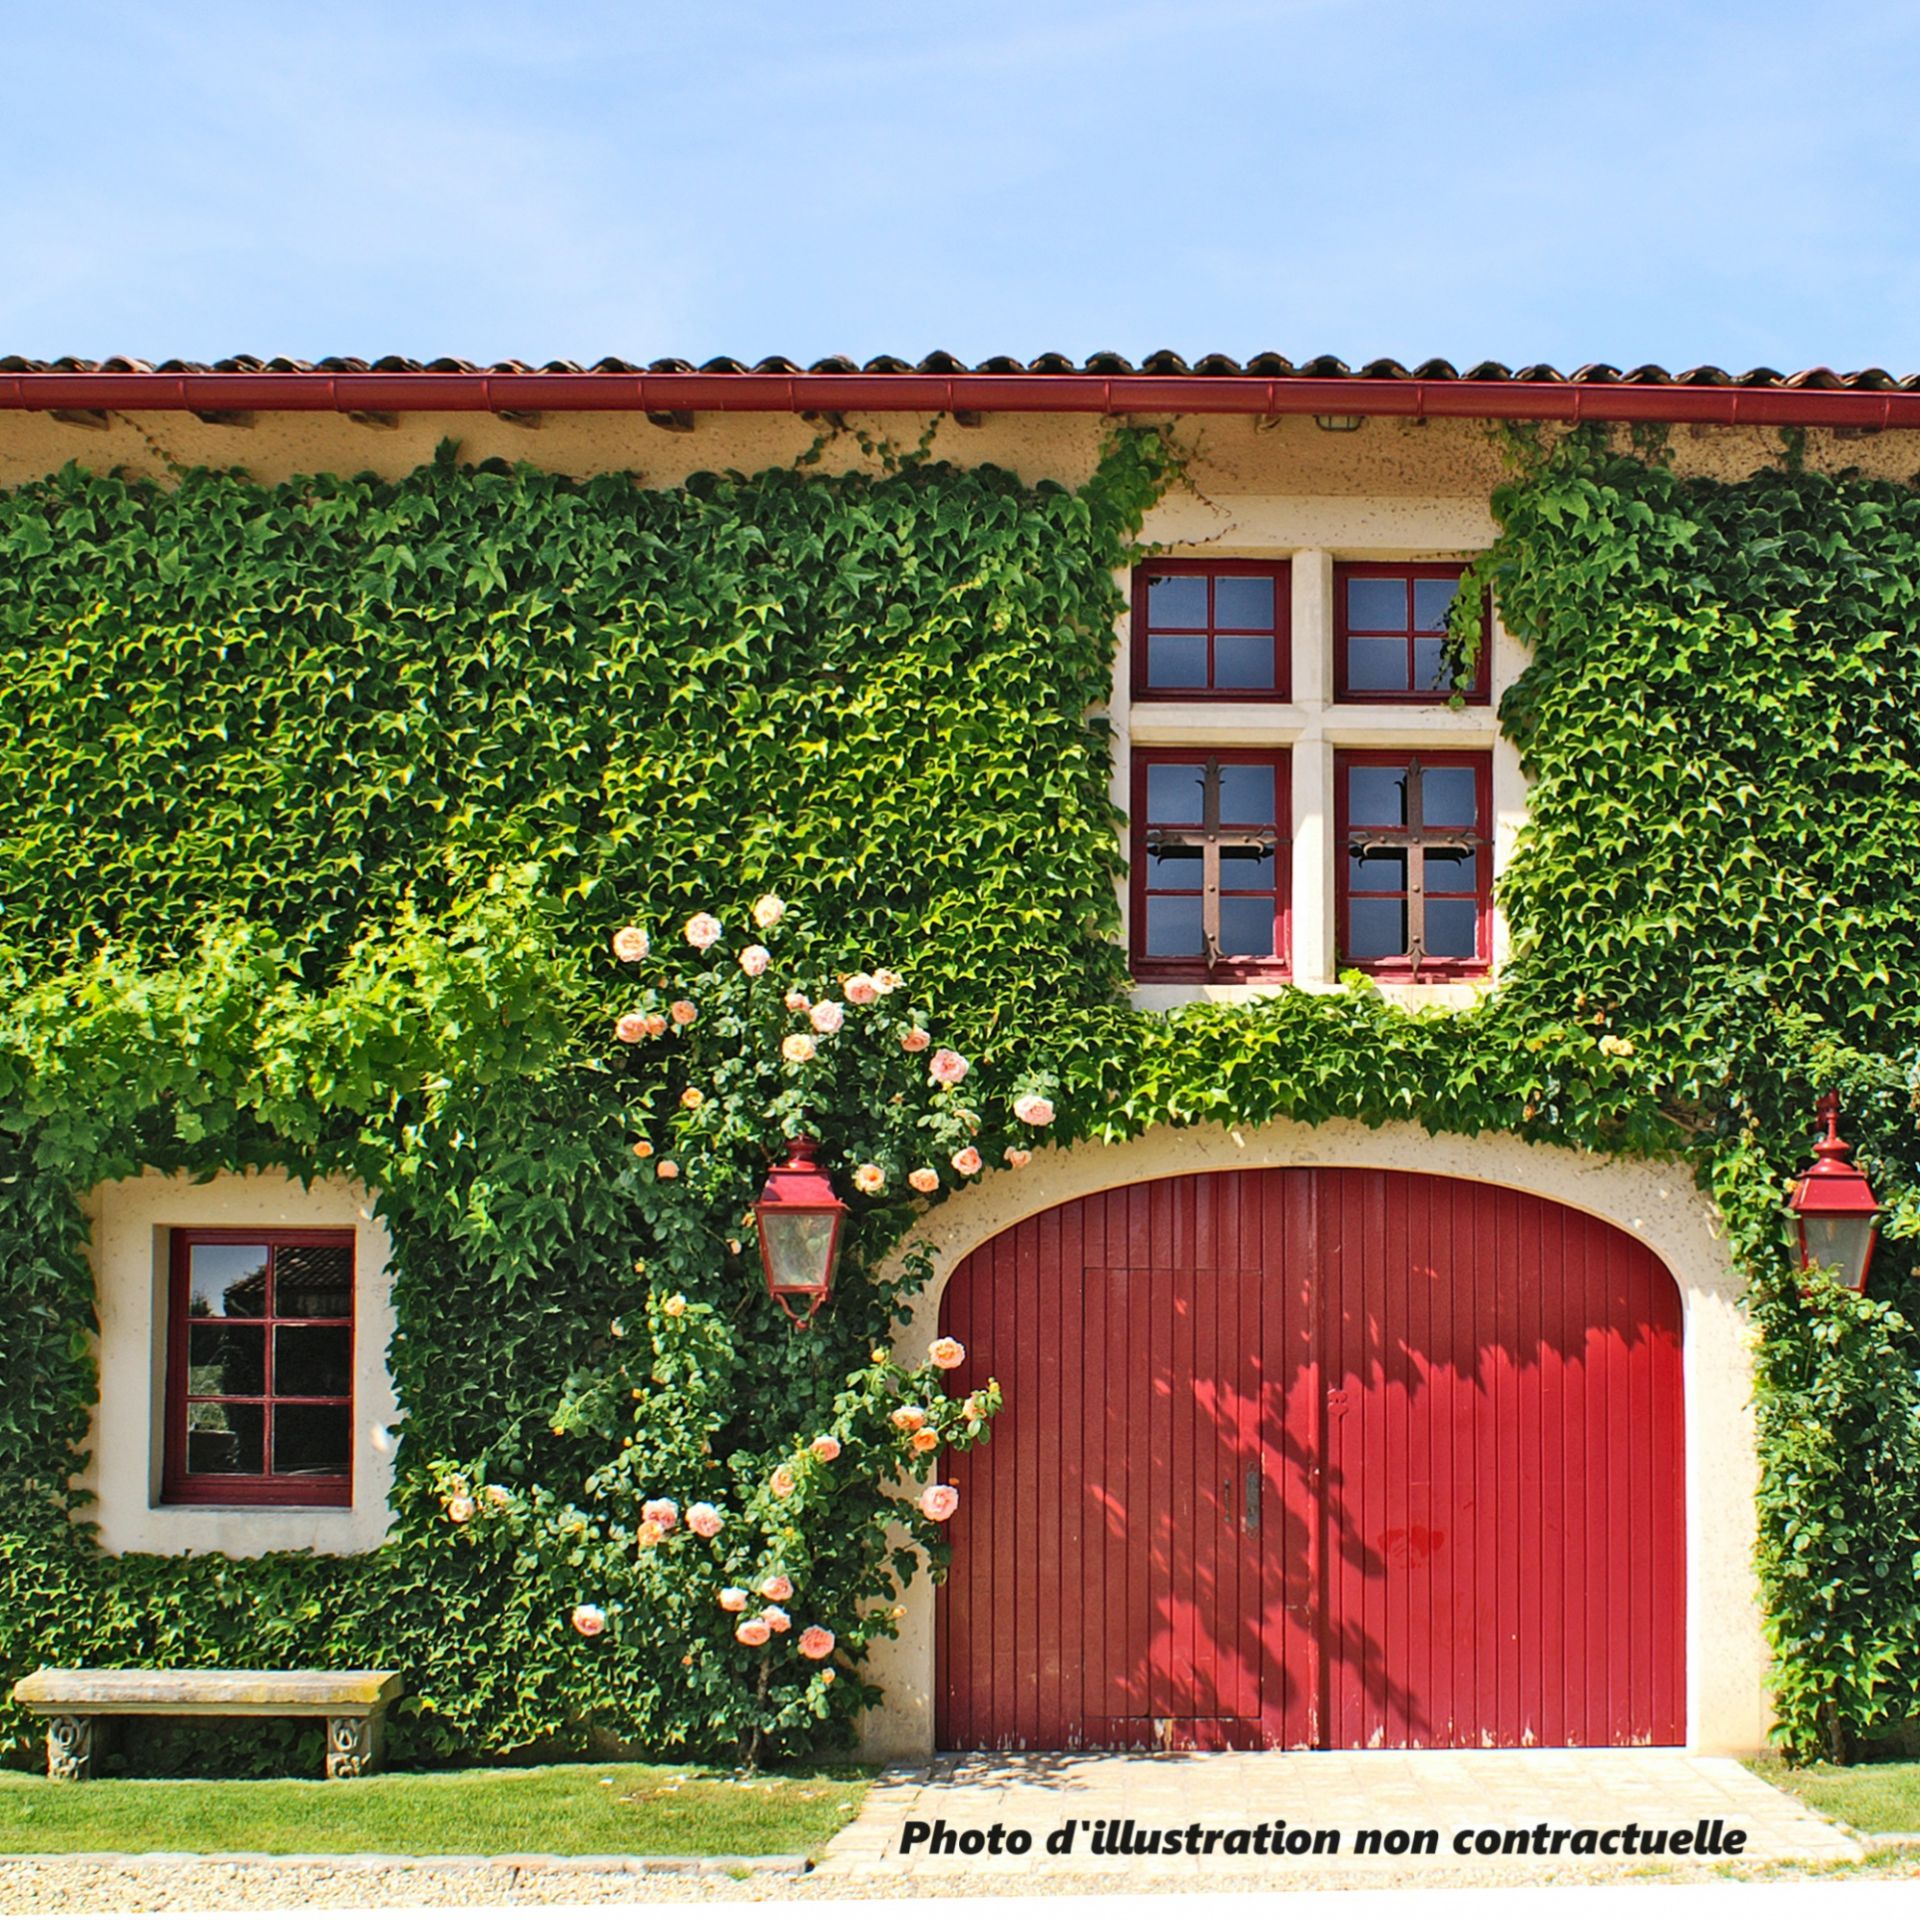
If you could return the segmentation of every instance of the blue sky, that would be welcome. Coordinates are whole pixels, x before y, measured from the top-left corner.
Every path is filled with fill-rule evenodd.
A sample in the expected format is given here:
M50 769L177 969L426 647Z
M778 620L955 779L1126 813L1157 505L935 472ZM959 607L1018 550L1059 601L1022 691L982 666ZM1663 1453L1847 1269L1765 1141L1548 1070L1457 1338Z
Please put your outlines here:
M0 126L0 353L211 357L229 352L551 358L959 353L1176 350L1634 363L1920 368L1920 5L1710 0L1614 5L1272 0L732 5L731 0L291 6L0 2L10 86Z

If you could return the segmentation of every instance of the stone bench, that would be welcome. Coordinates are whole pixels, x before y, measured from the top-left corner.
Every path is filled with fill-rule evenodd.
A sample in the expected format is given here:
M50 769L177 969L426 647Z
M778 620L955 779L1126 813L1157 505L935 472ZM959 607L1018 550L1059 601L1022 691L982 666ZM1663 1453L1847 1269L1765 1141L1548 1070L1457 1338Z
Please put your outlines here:
M385 1710L402 1691L399 1674L386 1671L273 1671L40 1669L17 1683L12 1694L17 1705L47 1718L49 1778L78 1781L90 1778L100 1724L131 1715L183 1715L261 1717L324 1717L327 1722L326 1776L330 1779L353 1778L372 1771L378 1761Z

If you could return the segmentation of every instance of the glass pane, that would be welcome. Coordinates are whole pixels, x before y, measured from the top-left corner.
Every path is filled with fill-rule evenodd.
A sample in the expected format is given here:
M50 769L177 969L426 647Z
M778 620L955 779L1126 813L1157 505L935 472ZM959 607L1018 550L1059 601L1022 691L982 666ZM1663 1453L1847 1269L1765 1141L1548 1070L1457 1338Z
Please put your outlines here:
M1449 691L1450 685L1443 657L1443 641L1437 637L1416 637L1413 644L1412 690L1420 692Z
M285 1326L275 1329L275 1391L277 1395L306 1396L346 1395L351 1392L352 1334L347 1326Z
M1349 902L1349 945L1346 958L1356 960L1374 960L1396 956L1406 952L1405 902L1397 900L1355 899Z
M1269 764L1224 764L1220 770L1220 817L1223 822L1239 825L1272 825L1275 821L1274 792L1274 768Z
M760 1210L760 1222L766 1256L775 1282L786 1289L815 1289L829 1280L837 1252L835 1240L839 1218L836 1213L809 1208L779 1209L769 1207Z
M1203 954L1202 903L1197 896L1150 896L1146 902L1146 955L1157 958L1196 957Z
M264 1471L264 1410L259 1404L189 1402L186 1469L190 1473L233 1473L258 1474Z
M1407 582L1402 578L1350 578L1347 583L1347 624L1350 631L1406 631L1408 624Z
M1207 582L1203 575L1153 575L1148 585L1148 612L1150 625L1200 629L1207 625Z
M1406 642L1402 638L1355 636L1346 641L1347 685L1351 692L1399 692L1407 690L1408 663Z
M1448 611L1458 590L1458 581L1451 579L1421 579L1414 582L1413 588L1415 627L1424 632L1437 632L1444 629Z
M217 1320L188 1327L188 1394L257 1396L265 1392L265 1328L260 1326L228 1325Z
M1149 765L1147 783L1147 815L1149 823L1196 824L1202 822L1204 766L1198 764L1170 763Z
M283 1246L275 1252L275 1316L279 1318L348 1318L351 1313L353 1252L349 1246Z
M1232 635L1216 636L1214 660L1214 687L1250 690L1266 690L1275 687L1274 657L1276 644L1271 636Z
M1351 889L1376 892L1404 892L1406 884L1406 855L1404 851L1373 851L1369 855L1350 845L1348 865L1348 883Z
M1874 1226L1872 1216L1802 1215L1801 1220L1804 1252L1813 1265L1834 1269L1839 1282L1850 1287L1861 1286L1872 1253Z
M1402 826L1406 825L1405 796L1406 773L1402 765L1351 765L1347 770L1349 823L1353 825L1377 825Z
M1477 852L1471 849L1429 848L1426 854L1426 885L1430 892L1446 893L1450 892L1471 893L1477 889Z
M1274 904L1270 896L1263 899L1223 898L1221 902L1221 947L1225 954L1246 957L1270 958L1273 954L1276 933Z
M1422 808L1424 824L1430 826L1472 828L1476 823L1476 774L1472 767L1430 767L1423 770L1422 787Z
M1477 945L1478 911L1476 903L1469 900L1437 900L1430 897L1425 904L1425 952L1429 957L1468 959L1475 958Z
M258 1318L264 1314L268 1249L265 1245L195 1244L189 1248L189 1313L197 1317L230 1316Z
M1207 684L1206 639L1201 635L1172 636L1156 633L1148 637L1148 686L1154 688L1203 687Z
M1224 575L1216 577L1214 585L1214 624L1219 628L1261 629L1271 631L1274 624L1274 583L1271 577Z
M1200 889L1203 879L1203 854L1199 847L1174 846L1147 852L1146 883L1149 889L1160 890Z
M1276 858L1271 850L1257 847L1222 847L1220 859L1220 886L1226 891L1273 890Z
M350 1437L350 1410L344 1405L281 1405L275 1405L273 1420L273 1471L278 1475L345 1475L349 1469Z

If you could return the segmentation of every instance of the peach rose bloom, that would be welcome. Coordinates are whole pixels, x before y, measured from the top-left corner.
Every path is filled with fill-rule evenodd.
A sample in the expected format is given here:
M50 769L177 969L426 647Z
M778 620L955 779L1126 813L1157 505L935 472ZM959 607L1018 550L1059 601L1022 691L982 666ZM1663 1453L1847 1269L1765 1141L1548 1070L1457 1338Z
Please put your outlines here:
M890 1416L891 1424L902 1432L913 1433L926 1426L927 1416L925 1410L915 1405L904 1405L895 1409Z
M749 1596L745 1589L737 1586L730 1586L719 1590L718 1603L722 1610L735 1613L743 1612L748 1604Z
M636 1532L636 1542L641 1549L650 1549L658 1545L666 1536L666 1530L655 1520L643 1520Z
M785 913L785 905L776 895L768 894L760 897L752 907L752 916L755 926L764 931L778 923Z
M796 1490L797 1482L790 1468L783 1464L775 1469L770 1476L769 1485L775 1496L783 1498L788 1497Z
M840 1031L844 1023L844 1009L838 1002L824 1001L813 1006L810 1011L810 1020L815 1032L829 1036Z
M645 1140L640 1140L633 1143L632 1152L637 1158L644 1159L651 1157L654 1152L652 1144Z
M685 1314L687 1303L684 1295L676 1293L665 1300L662 1304L663 1313L668 1317L679 1317Z
M790 1578L779 1572L768 1576L760 1582L759 1591L762 1597L770 1601L783 1602L793 1597L794 1588Z
M463 1524L473 1519L477 1510L475 1503L471 1498L464 1495L457 1495L446 1502L445 1510L449 1520L456 1524Z
M1019 1097L1013 1104L1016 1117L1026 1124L1036 1127L1044 1127L1051 1124L1055 1116L1054 1104L1038 1094L1027 1094Z
M921 1511L928 1518L937 1522L943 1522L951 1518L959 1506L958 1490L949 1485L936 1483L925 1489L918 1503Z
M681 999L671 1003L669 1010L674 1023L683 1026L692 1024L697 1017L697 1006L689 1000Z
M504 1510L511 1505L512 1496L506 1487L496 1484L489 1484L482 1489L483 1496L489 1505L498 1510Z
M575 1606L570 1616L572 1627L583 1636L591 1638L603 1632L606 1625L606 1615L599 1606L589 1603L582 1603Z
M722 929L720 922L708 912L695 913L687 922L684 931L686 940L697 949L703 952L714 945L721 937Z
M642 1509L643 1519L659 1525L664 1532L670 1532L679 1522L679 1512L677 1503L670 1499L663 1498L644 1502Z
M864 1163L854 1171L853 1180L858 1191L868 1194L876 1194L882 1191L886 1183L884 1170L874 1163Z
M681 1094L681 1105L691 1111L696 1111L704 1105L705 1097L699 1088L689 1086Z
M616 931L612 937L612 951L619 960L629 963L636 963L649 958L650 942L645 932L636 926L628 925Z
M940 1183L938 1174L932 1169L923 1167L911 1171L908 1176L908 1184L918 1192L925 1194L937 1191Z
M768 949L756 944L743 949L739 956L739 964L743 972L752 978L757 978L764 974L770 963L771 955Z
M795 1012L806 1012L811 1004L808 995L796 988L788 991L784 997L784 1003L789 1010Z
M782 1057L790 1063L802 1064L812 1060L817 1052L816 1042L810 1034L797 1033L786 1036L782 1043Z
M903 977L892 969L883 967L875 970L872 977L878 992L883 995L889 995L905 984Z
M836 1643L834 1634L829 1630L814 1624L803 1631L797 1643L798 1650L804 1658L816 1661L823 1660L833 1652Z
M706 1502L696 1502L689 1507L686 1518L689 1528L698 1536L704 1539L712 1539L723 1529L724 1521L718 1509Z
M832 1435L822 1435L816 1437L809 1445L809 1450L813 1457L823 1463L830 1463L840 1456L842 1449L840 1441Z
M942 1048L936 1051L930 1064L930 1075L935 1082L946 1087L956 1086L965 1078L969 1069L967 1061L952 1049Z
M660 1038L667 1030L668 1022L665 1016L656 1012L649 1012L644 1017L645 1032L649 1038Z
M941 1336L929 1344L928 1357L931 1364L943 1370L952 1370L965 1362L966 1350L961 1342L950 1336Z
M637 1011L631 1011L620 1016L616 1024L616 1037L625 1044L636 1044L646 1038L648 1033L646 1015Z
M774 1632L783 1633L789 1630L791 1623L790 1616L782 1609L776 1605L770 1605L762 1609L761 1617Z
M743 1644L754 1648L765 1645L771 1634L771 1628L764 1618L757 1616L743 1619L735 1629L735 1639Z
M675 1161L668 1159L664 1159L659 1162L657 1169L657 1179L664 1181L669 1181L677 1178L681 1170Z
M863 972L849 976L844 985L846 1000L855 1006L867 1006L875 1003L879 997L880 991L873 976Z
M1030 1151L1022 1148L1010 1146L1005 1150L1004 1156L1011 1169L1018 1170L1030 1163L1032 1156Z
M931 1036L927 1031L916 1026L909 1029L900 1035L900 1042L904 1050L911 1054L924 1051L931 1044Z
M937 1431L927 1428L914 1433L911 1438L910 1449L918 1454L933 1451L941 1444Z
M951 1158L951 1164L956 1171L964 1177L975 1175L981 1171L983 1164L982 1157L976 1148L970 1145L956 1152Z

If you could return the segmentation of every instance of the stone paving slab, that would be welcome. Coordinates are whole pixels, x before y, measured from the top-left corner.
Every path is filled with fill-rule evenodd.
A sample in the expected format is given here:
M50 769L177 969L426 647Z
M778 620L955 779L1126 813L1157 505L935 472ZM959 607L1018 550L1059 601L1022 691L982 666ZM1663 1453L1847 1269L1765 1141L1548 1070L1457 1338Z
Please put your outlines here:
M875 1781L860 1815L829 1844L816 1875L918 1877L999 1872L1033 1875L1152 1871L1194 1877L1339 1867L1397 1875L1416 1863L1458 1869L1533 1864L1604 1869L1689 1868L1736 1856L1694 1851L1742 1832L1741 1861L1837 1864L1862 1858L1860 1840L1729 1758L1690 1756L1674 1749L1332 1753L948 1755L921 1767L891 1769ZM1686 1833L1688 1850L1640 1851L1647 1832ZM1582 1831L1615 1835L1611 1854L1573 1837ZM911 1821L933 1832L905 1851ZM1026 1852L1016 1852L1015 1831L1031 1835ZM1364 1851L1366 1830L1376 1833L1378 1852Z

